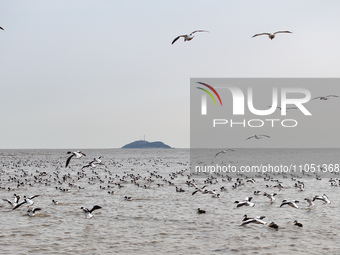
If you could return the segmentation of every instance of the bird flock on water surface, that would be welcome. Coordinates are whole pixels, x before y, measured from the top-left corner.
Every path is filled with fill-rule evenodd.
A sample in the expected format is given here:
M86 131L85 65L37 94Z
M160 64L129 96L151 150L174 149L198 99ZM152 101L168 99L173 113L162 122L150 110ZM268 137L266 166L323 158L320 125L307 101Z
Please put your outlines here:
M236 211L250 211L240 220L239 227L245 227L255 225L266 225L270 228L278 230L284 223L278 224L273 221L267 224L265 215L248 217L249 214L257 204L273 206L281 210L313 210L317 207L331 205L331 201L326 194L304 195L306 188L303 181L297 179L302 177L286 173L283 177L284 182L274 178L275 174L265 174L261 177L252 178L240 173L233 177L221 174L212 175L206 178L195 180L193 174L189 175L190 164L186 162L175 162L184 168L175 172L170 172L161 174L157 169L161 168L170 169L172 164L161 159L149 159L149 163L155 170L147 170L143 173L132 168L123 170L124 164L114 160L103 162L101 155L95 158L88 163L77 163L76 160L86 161L86 154L80 151L67 152L66 163L51 173L37 170L33 173L20 168L24 165L29 166L29 162L12 163L2 161L1 174L1 189L13 194L13 198L3 198L4 203L3 208L7 204L12 211L21 211L24 207L28 216L32 217L46 213L44 206L33 207L44 194L38 194L29 196L25 195L21 198L19 194L22 188L40 186L53 189L62 194L76 192L80 190L95 187L115 199L132 202L138 200L138 192L134 192L137 197L132 197L124 194L125 187L132 186L141 190L151 189L156 190L166 186L174 188L172 192L200 200L201 195L213 199L224 199L229 197L228 193L236 193L240 190L253 190L246 198L234 201ZM102 209L104 205L95 204L87 207L82 206L77 209L84 214L85 219L91 219L96 215L96 211ZM300 199L287 199L286 190L297 190L296 196ZM208 208L198 207L195 212L200 215L212 213ZM329 178L330 187L340 186L340 178ZM128 159L128 162L136 167L143 164L140 159ZM287 223L301 228L304 224L293 218ZM51 197L51 204L57 206L63 206L63 202ZM315 174L307 177L322 180L320 176ZM14 172L8 173L4 169L11 169L17 168ZM120 174L112 173L116 169L121 169ZM235 150L225 150L231 153ZM61 170L66 171L62 176ZM65 170L71 170L71 174ZM35 161L32 165L37 166ZM2 185L6 183L7 187Z

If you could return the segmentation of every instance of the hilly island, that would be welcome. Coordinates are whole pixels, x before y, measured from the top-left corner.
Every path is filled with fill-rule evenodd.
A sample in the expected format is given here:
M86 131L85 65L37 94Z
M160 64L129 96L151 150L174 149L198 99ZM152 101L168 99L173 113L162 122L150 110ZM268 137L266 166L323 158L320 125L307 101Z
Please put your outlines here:
M149 149L156 148L171 149L171 147L170 146L163 143L164 142L157 141L153 142L149 142L145 140L139 140L131 143L127 144L122 147L122 149L129 149L142 148Z

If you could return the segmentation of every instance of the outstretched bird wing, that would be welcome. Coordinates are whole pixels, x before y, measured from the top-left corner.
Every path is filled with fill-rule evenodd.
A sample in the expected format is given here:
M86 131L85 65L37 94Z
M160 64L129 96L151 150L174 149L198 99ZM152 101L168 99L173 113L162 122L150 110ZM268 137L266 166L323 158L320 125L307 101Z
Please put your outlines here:
M29 199L32 199L36 197L39 197L41 195L33 195L35 196L30 196Z
M24 200L23 201L17 204L12 210L15 210L16 209L25 203L27 202Z
M190 35L190 36L197 32L208 32L210 31L202 30L197 30L193 31Z
M272 34L283 33L293 33L289 31L278 31Z
M172 45L173 44L181 37L185 37L185 35L181 35L177 37L172 41Z
M270 36L272 34L268 33L259 33L261 34L256 34L252 36L253 38L257 36L266 35Z
M214 158L216 158L220 153L224 153L224 151L221 151L217 153Z
M11 206L13 204L10 200L6 199L3 199L3 201L7 201Z
M35 212L41 210L41 208L35 208L31 211L33 211L34 214Z
M256 136L252 136L250 137L249 137L245 140L248 140Z
M65 168L69 165L71 158L75 155L73 154L67 159Z
M94 206L90 209L89 210L90 214L91 213L95 210L97 209L101 209L103 207L96 205Z
M244 221L243 221L241 225L239 226L242 226L256 221L256 220L252 218Z

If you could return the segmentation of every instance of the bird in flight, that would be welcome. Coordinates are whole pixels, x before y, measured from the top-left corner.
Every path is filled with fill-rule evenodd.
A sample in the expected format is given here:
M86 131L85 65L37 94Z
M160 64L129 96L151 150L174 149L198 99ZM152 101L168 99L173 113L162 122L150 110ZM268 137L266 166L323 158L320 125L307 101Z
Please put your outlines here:
M198 192L204 193L204 190L203 189L207 186L205 185L200 188L196 187L196 190L191 194L194 195Z
M189 41L193 39L194 38L194 34L197 32L208 32L210 31L202 30L196 30L194 31L188 35L181 35L175 38L172 42L173 45L179 38L183 37L184 39L184 41Z
M275 197L277 194L278 193L266 193L266 191L263 195L269 198L271 203L272 203L276 200Z
M233 151L234 153L234 150L232 149L225 149L227 150L223 150L217 153L214 158L216 158L219 154L223 153L223 154L228 152L229 151Z
M96 205L91 208L90 209L82 207L79 209L82 209L84 214L85 214L85 219L89 219L93 217L93 215L91 213L95 210L100 209L103 207Z
M9 203L12 207L12 208L16 206L19 202L20 196L15 194L14 195L14 201L11 201L7 199L3 199L3 201L5 201Z
M94 168L98 165L95 164L98 164L103 165L101 158L103 157L99 156L98 158L93 158L95 159L86 165L82 167L82 169L85 168L89 167Z
M268 36L271 40L274 39L276 34L281 33L293 33L289 31L277 31L277 32L270 34L272 33L264 33L256 34L253 36L252 36L253 38L257 36L265 35L269 35Z
M321 196L315 196L312 201L319 200L323 201L325 205L326 204L330 204L331 203L327 196L324 194Z
M74 157L78 159L84 156L86 156L85 154L80 151L76 151L74 152L68 151L67 154L71 154L71 157L70 155L68 159L67 159L65 168L67 168L68 164L69 166L70 161L72 158L73 157Z
M4 30L4 28L0 27L1 30Z
M90 163L86 165L81 168L82 169L89 167L94 168L96 167L95 161L91 161Z
M290 201L284 200L283 200L280 206L281 207L285 205L288 205L294 208L298 209L297 203L299 203L299 201L295 200Z
M313 98L312 100L318 99L321 100L327 100L331 98L332 97L340 97L336 95L329 95L327 96L321 96Z
M245 220L243 220L242 224L239 226L242 226L246 225L250 223L261 224L265 225L267 223L262 220L266 217L264 216L259 216L261 217L249 218Z
M27 207L32 206L34 203L34 201L32 201L33 198L41 196L39 195L33 195L35 196L31 196L27 198L28 197L24 196L24 200L17 204L13 209L14 210L21 206L21 205L26 204L27 204Z
M256 135L249 137L245 140L248 140L252 138L258 139L262 139L262 137L265 137L270 138L270 136L266 135Z
M255 203L250 202L252 199L252 197L246 197L243 201L239 202L241 201L235 201L234 203L238 204L237 205L236 207L247 206L254 207L255 205Z
M41 210L41 208L36 208L32 209L28 209L27 214L32 217L35 216L35 212Z

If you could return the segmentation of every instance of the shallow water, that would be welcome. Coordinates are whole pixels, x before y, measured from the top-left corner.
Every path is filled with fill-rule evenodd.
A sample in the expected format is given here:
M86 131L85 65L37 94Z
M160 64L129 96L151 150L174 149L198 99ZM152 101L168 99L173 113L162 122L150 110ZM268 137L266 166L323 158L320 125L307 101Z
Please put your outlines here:
M219 190L224 185L228 191L220 192L221 198L213 198L208 194L199 193L192 195L194 188L187 185L189 170L189 150L182 149L164 150L83 150L88 156L80 159L72 159L69 168L64 168L67 157L65 150L0 150L1 183L0 197L12 200L14 194L29 196L39 194L33 207L41 208L34 217L27 216L25 204L14 211L6 201L0 201L1 228L0 239L0 254L72 254L76 253L89 254L117 253L122 254L231 254L276 254L280 253L311 254L338 254L340 247L337 234L340 230L340 226L334 223L339 217L339 199L337 194L339 187L331 187L328 177L317 180L313 178L299 179L305 183L305 191L300 191L294 187L295 182L289 178L282 179L285 189L281 191L273 187L265 187L274 184L257 177L255 184L249 183L232 190L233 182L222 182L222 178L217 178L218 183L208 185L206 188ZM240 227L244 213L252 217L264 215L267 225L248 225ZM309 208L304 198L326 193L332 203L325 205L319 200L313 208ZM102 209L94 211L92 219L85 219L80 206L89 207L96 204L102 206ZM244 207L236 208L235 200L242 200L247 196L252 196L256 207ZM95 169L86 168L81 171L82 167L99 155L103 156L103 165L98 165ZM277 194L275 203L270 204L269 199L261 195L253 195L254 189ZM298 209L287 206L280 207L280 202L284 199L296 199L300 201ZM130 182L131 177L122 178L129 174L140 175L140 188ZM267 227L272 220L280 226L278 231ZM204 179L192 175L200 187L204 184ZM179 174L171 180L169 174L183 170L183 175ZM301 229L292 223L295 219L304 224ZM207 214L196 214L197 207L206 210ZM186 192L176 192L175 186L183 188ZM133 201L125 201L124 196L131 196ZM59 201L59 205L52 205L52 199ZM64 183L61 177L70 174ZM26 182L23 186L17 187L18 182ZM119 183L124 186L120 189L115 183ZM60 187L69 191L60 191ZM114 190L114 195L107 193ZM114 184L108 184L109 179ZM174 184L169 185L168 180ZM151 176L151 181L146 180ZM53 172L58 173L58 177Z

